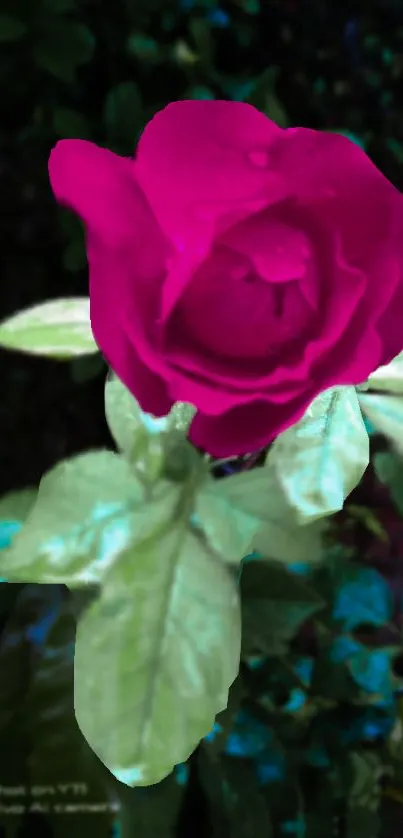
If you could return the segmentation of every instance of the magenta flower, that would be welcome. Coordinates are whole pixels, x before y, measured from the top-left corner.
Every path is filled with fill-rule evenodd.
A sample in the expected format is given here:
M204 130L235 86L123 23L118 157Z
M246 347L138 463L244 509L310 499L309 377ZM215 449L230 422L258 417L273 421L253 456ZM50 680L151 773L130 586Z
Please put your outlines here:
M193 403L198 409L190 430L191 441L217 457L242 454L262 447L300 418L312 399L321 391L333 385L357 384L403 349L403 198L358 146L344 137L301 128L283 130L248 104L223 101L181 101L170 104L150 121L140 139L134 159L125 159L83 140L61 140L51 152L49 167L52 187L58 201L74 210L86 224L90 283L91 319L95 339L112 368L147 412L163 416L177 399Z

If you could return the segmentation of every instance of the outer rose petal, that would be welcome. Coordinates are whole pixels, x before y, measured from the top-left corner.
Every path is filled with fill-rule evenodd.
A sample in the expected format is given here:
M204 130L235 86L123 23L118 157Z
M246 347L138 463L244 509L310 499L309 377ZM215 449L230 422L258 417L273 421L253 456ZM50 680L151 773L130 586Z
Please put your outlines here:
M57 200L77 212L87 226L87 250L90 272L90 301L91 323L95 339L113 370L138 400L143 410L160 416L168 412L172 404L164 381L144 365L126 331L124 323L128 302L135 298L135 321L138 325L136 342L146 341L157 314L161 282L169 252L169 248L135 179L131 162L93 144L78 140L59 142L51 154L49 165L51 183Z
M168 413L173 403L169 396L164 380L154 373L142 362L126 332L122 315L123 298L111 282L111 276L122 276L122 266L116 256L102 249L96 250L89 247L90 278L90 309L92 330L95 338L110 366L127 388L135 397L143 410L157 416L162 416Z
M218 458L242 455L256 451L263 448L273 440L275 436L299 420L319 390L315 391L311 389L296 400L285 405L277 405L265 400L259 400L238 406L232 410L219 416L208 416L199 412L195 416L190 428L189 438L193 444L205 450L211 455Z
M130 240L136 233L135 224L139 203L147 203L134 177L133 161L119 156L110 151L83 140L61 140L52 150L49 161L49 173L51 185L57 201L73 210L91 230L99 236L104 244L116 246ZM136 208L136 215L133 219L133 204Z
M211 222L232 204L235 209L242 203L258 198L265 199L261 207L277 200L285 194L284 186L275 170L260 165L260 155L268 154L271 146L282 136L283 130L253 107L243 103L223 101L202 101L187 100L172 103L157 113L147 125L139 141L135 159L136 175L162 227L177 245L187 238L186 231L196 226L200 229L203 219ZM258 164L253 162L253 150L257 155Z

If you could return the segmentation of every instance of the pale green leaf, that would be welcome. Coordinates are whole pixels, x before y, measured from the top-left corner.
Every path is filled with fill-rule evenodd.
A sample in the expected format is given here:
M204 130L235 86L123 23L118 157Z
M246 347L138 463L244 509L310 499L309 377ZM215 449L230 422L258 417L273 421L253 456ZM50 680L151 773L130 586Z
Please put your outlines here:
M258 527L252 539L252 547L265 557L288 563L319 563L323 557L322 535L324 526L322 521L301 527L297 519L295 512L287 501L274 469L262 466L251 471L227 477L219 481L219 494L232 508L232 515L240 514L245 530L253 527L252 520L258 519ZM224 550L224 541L229 539L227 524L221 531L221 525L217 515L211 522L203 516L200 523L207 528L206 534L212 546L220 541L224 559L229 545Z
M358 396L359 401L362 411L369 420L377 433L385 435L399 452L403 456L403 396L382 394L364 393L360 392Z
M308 522L334 513L342 509L345 499L358 484L369 462L369 439L362 417L355 387L334 387L319 395L311 404L302 419L279 436L268 453L268 463L274 467L289 502L296 511L300 523Z
M175 764L185 761L200 741L212 729L215 716L227 706L229 688L239 671L241 631L239 599L236 586L223 565L215 561L200 541L178 522L157 541L151 542L144 548L126 554L124 562L119 563L107 577L101 598L85 613L78 626L75 655L75 713L81 731L97 755L117 779L129 786L144 786L157 783L171 772Z
M15 581L42 583L62 583L72 587L100 583L111 566L126 550L146 539L173 517L178 501L178 488L161 483L152 500L145 501L143 488L135 477L128 463L113 452L102 450L76 456L59 464L42 478L37 499L27 518L24 526L9 548L0 556L0 574Z
M119 450L143 472L144 477L151 481L157 478L163 467L165 458L173 459L179 475L186 475L189 457L194 460L196 453L186 441L187 431L195 411L193 406L180 402L175 403L170 413L162 417L156 417L143 411L135 398L112 372L107 378L105 388L105 413L109 428Z
M373 373L369 377L367 381L368 388L379 391L385 391L394 394L403 394L403 352L395 357L389 364L381 366Z
M83 297L72 297L49 301L21 311L4 321L0 325L0 345L8 349L18 350L26 353L59 359L66 359L99 351L92 335L89 308L89 298Z
M197 494L195 501L195 511L196 521L203 531L212 549L219 554L226 560L232 562L240 561L252 548L253 539L256 535L261 524L257 517L246 512L231 503L231 499L227 497L226 492L221 491L225 480L215 481L210 478Z
M29 488L4 494L0 499L0 520L5 521L25 521L34 504L37 494L37 490L33 488Z

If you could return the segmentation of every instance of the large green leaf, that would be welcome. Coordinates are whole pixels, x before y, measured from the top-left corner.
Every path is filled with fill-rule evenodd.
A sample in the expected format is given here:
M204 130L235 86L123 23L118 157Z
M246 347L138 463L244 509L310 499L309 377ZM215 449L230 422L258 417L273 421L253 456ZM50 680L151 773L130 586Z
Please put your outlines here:
M100 583L108 569L128 548L132 548L172 518L178 502L179 488L161 483L152 499L145 501L143 488L134 475L128 463L116 454L108 451L97 451L79 455L59 464L42 478L36 501L22 529L13 540L12 546L0 555L0 574L15 581L45 583L63 583L72 587Z
M266 557L288 563L300 562L319 563L323 557L323 522L317 522L301 527L293 510L287 500L273 468L264 466L251 471L231 476L218 481L216 487L209 484L203 486L200 494L196 495L195 508L197 517L195 523L201 527L211 547L229 561L239 561L239 551L250 544L257 551Z
M399 453L403 454L403 397L398 395L376 394L365 392L359 392L358 395L359 402L363 412L374 427L375 431L386 436L391 442Z
M240 609L236 585L224 567L214 560L198 539L190 533L185 519L142 548L127 551L124 560L116 565L107 576L101 597L86 613L78 625L75 661L75 707L78 724L93 749L115 777L128 786L141 786L156 783L168 775L176 764L186 760L199 742L212 728L215 716L227 706L229 687L238 674L240 651Z
M302 419L279 436L268 453L268 462L273 465L286 495L302 524L334 513L342 509L345 499L359 482L369 462L369 439L362 417L356 392L354 387L335 387L323 392L313 401Z
M68 298L49 301L21 311L4 321L0 325L0 345L8 349L18 350L26 353L59 359L67 359L100 351L92 335L89 308L89 298L81 297Z
M375 372L370 375L366 383L369 389L384 391L394 394L403 394L403 351L393 359L389 364L380 366Z

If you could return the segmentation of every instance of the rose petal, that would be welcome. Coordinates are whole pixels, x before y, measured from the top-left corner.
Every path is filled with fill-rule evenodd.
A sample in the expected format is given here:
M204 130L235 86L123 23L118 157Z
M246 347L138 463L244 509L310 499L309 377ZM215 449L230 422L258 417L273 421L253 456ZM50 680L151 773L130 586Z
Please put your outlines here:
M94 337L110 366L119 378L136 398L143 410L157 416L162 416L168 413L173 403L169 396L166 384L161 377L152 372L141 360L132 342L126 332L123 314L125 310L125 289L130 288L130 277L126 276L126 280L119 289L120 293L116 293L116 287L111 280L112 276L122 280L130 269L115 251L111 251L98 247L90 242L89 251L90 279L90 307L91 323ZM137 322L142 322L139 312ZM139 330L138 337L144 338Z
M301 128L284 130L281 142L276 145L277 164L280 172L292 182L301 207L312 211L329 230L335 230L340 234L341 250L345 262L353 268L359 268L366 276L366 294L369 301L369 312L373 317L388 304L396 287L397 277L384 276L384 261L392 251L401 256L401 246L403 207L403 196L383 175L374 165L362 149L344 136ZM397 216L401 223L395 224Z
M228 412L219 416L207 416L200 412L196 414L191 425L189 434L190 442L217 458L244 455L258 450L264 447L272 441L276 435L299 420L318 391L314 391L311 387L304 396L292 402L279 406L268 401L256 400L247 404L243 404Z
M75 211L88 227L101 238L103 243L112 246L117 246L130 240L136 233L136 223L140 205L144 213L150 214L150 210L134 176L133 161L119 156L110 151L83 140L61 140L52 150L49 161L49 174L52 188L57 201Z
M270 168L270 147L282 136L283 130L250 105L240 102L188 100L171 103L155 115L145 128L138 145L135 161L137 177L162 227L176 245L180 246L189 228L197 228L203 219L211 223L223 210L222 203L236 205L243 201L265 196L270 204L284 194L284 186L275 170ZM253 149L268 154L264 164L254 162ZM202 217L198 219L193 211L202 208Z

